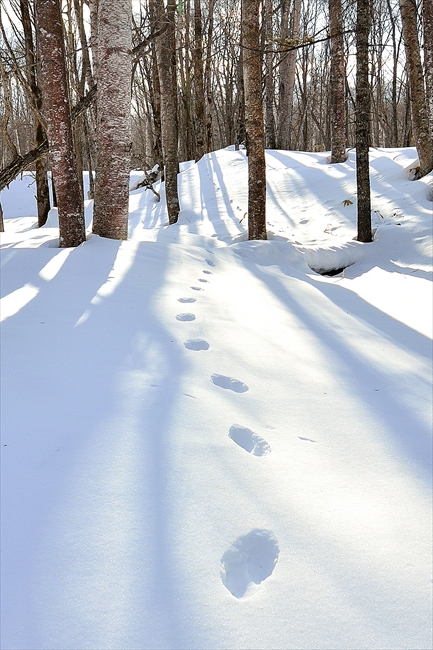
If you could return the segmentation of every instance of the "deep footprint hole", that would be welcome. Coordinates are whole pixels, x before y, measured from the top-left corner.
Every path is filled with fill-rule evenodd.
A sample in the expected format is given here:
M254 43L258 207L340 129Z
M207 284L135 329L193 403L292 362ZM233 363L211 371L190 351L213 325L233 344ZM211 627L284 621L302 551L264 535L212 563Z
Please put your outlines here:
M243 536L238 538L224 554L221 559L221 579L224 585L233 596L239 599L251 596L257 591L261 583L269 577L273 572L279 556L279 548L278 543L273 533L267 530L256 529Z

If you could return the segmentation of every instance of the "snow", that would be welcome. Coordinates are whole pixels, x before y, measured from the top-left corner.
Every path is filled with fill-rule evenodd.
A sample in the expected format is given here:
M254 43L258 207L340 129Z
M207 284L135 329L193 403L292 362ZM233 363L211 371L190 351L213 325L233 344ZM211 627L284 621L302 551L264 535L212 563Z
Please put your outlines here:
M1 236L2 458L2 649L313 649L426 649L431 647L431 525L432 231L431 176L414 182L408 179L417 157L414 149L371 150L374 243L356 243L356 193L354 152L344 164L329 165L329 153L267 151L269 241L246 242L246 153L228 148L183 165L179 178L181 213L178 225L167 226L163 183L155 183L162 200L142 188L130 193L130 239L124 243L92 236L77 249L58 249L57 214L52 209L48 225L38 230L32 176L25 174L1 193L6 232ZM86 225L91 233L92 201L86 201ZM345 268L332 278L313 271ZM142 175L140 171L131 173L131 188Z

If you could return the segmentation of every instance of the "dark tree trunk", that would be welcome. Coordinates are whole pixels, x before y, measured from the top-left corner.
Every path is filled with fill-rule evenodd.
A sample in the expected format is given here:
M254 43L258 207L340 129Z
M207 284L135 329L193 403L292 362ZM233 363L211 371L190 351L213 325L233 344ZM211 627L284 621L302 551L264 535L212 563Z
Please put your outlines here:
M371 0L357 0L356 49L356 63L357 67L356 74L356 168L357 190L357 239L361 242L372 242L371 217L371 200L369 166L370 120L369 52L368 41L371 25Z
M346 76L345 72L344 49L343 24L341 0L329 0L329 13L331 45L330 78L330 98L331 120L331 163L342 163L347 159L345 147L345 80Z
M43 143L46 138L46 133L41 121L42 105L42 95L37 76L37 67L36 62L37 58L34 44L28 0L20 0L21 19L23 28L26 58L26 75L31 91L31 100L33 104L34 122L34 141L35 147L39 147ZM39 227L43 226L46 222L50 208L49 190L46 158L40 158L35 162L36 178L36 191L38 222Z
M59 225L59 247L72 247L80 245L85 239L84 207L77 172L72 131L71 111L70 110L62 19L59 0L35 0L35 12L37 19L37 31L41 65L41 78L43 87L44 113L46 121L53 178L57 189Z
M206 97L206 151L212 151L213 147L213 135L212 112L213 102L211 72L211 59L214 15L214 0L209 0L208 9L208 22L207 37L206 54L205 75Z
M128 225L131 134L130 115L131 98L132 42L132 17L130 0L99 0L98 7L97 128L97 153L93 231L100 236L115 239L127 239Z
M177 130L176 99L174 95L175 81L172 76L176 74L172 64L172 38L169 32L174 31L174 23L170 24L171 13L166 13L162 0L157 0L157 8L159 28L163 28L164 22L167 26L167 31L157 38L156 45L161 96L161 127L165 174L165 185L167 209L169 218L169 224L177 223L179 212L179 203L177 182L178 164L178 143Z
M424 45L424 62L427 108L429 122L430 138L433 139L433 0L423 0L422 7L423 23Z
M195 102L196 145L195 160L199 160L205 153L205 109L204 88L203 73L204 75L203 62L203 46L202 25L201 0L194 0L194 47L193 54L194 76Z
M264 25L265 61L265 135L266 147L270 149L276 149L276 144L275 122L274 111L274 98L275 90L273 64L273 57L272 44L273 40L272 17L272 0L265 0L264 7L264 18L263 27Z
M403 35L405 46L408 76L410 88L411 109L413 130L420 166L416 177L420 178L430 172L433 168L433 144L429 129L429 123L424 85L424 79L419 47L417 23L417 8L414 0L400 0L400 7Z
M261 59L259 25L259 13L261 0L242 0L242 35L243 57L243 70L245 93L245 114L248 148L248 236L250 240L261 239L266 239L266 173L264 143L264 126L261 75Z

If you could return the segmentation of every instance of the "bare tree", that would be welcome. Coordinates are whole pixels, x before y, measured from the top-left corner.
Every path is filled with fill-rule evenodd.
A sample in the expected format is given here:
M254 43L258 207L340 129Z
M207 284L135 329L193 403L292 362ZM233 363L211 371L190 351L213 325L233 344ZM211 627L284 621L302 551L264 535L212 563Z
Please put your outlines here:
M371 25L371 0L357 0L356 49L356 151L357 206L357 239L361 242L367 243L372 241L371 221L371 200L369 166L370 122L370 96L369 73L369 50L368 41Z
M429 129L429 124L424 83L424 79L420 53L417 24L417 8L414 0L399 0L406 57L410 89L411 108L413 128L415 140L419 161L419 169L415 177L420 178L430 172L433 168L433 144Z
M59 0L35 0L35 11L37 18L37 31L41 63L41 77L43 88L44 114L46 120L53 179L56 186L59 222L59 247L74 247L85 241L84 207L77 171L74 149L71 115L69 100L63 27Z
M264 142L264 128L261 74L261 59L259 21L259 13L261 0L242 0L242 35L243 57L243 71L245 91L245 114L248 149L248 236L250 240L267 238L266 229L266 172Z
M427 107L430 132L430 138L433 139L433 0L423 0L422 5L423 26L424 46L424 64L426 91Z
M264 60L265 66L265 131L266 147L270 149L276 149L276 144L275 122L274 111L274 97L275 93L274 72L273 67L274 63L273 48L273 27L272 23L273 13L272 0L265 0L263 9L264 9L263 27L264 35L263 39L265 50Z
M131 25L132 21L130 0L99 0L98 9L97 130L97 154L93 230L98 235L114 239L127 239L128 229L128 215L131 137L130 116L131 97L132 39Z
M161 128L165 173L165 186L167 207L170 225L177 222L179 213L179 203L177 182L178 164L178 149L175 88L176 78L172 58L174 47L174 5L173 0L169 0L169 4L166 11L162 0L155 0L158 19L158 27L163 33L156 39L156 47L161 95ZM164 25L166 29L164 33Z
M345 70L343 24L341 0L329 0L330 39L331 43L330 76L330 100L331 144L331 163L339 163L343 162L347 159L345 148L345 83L346 75Z

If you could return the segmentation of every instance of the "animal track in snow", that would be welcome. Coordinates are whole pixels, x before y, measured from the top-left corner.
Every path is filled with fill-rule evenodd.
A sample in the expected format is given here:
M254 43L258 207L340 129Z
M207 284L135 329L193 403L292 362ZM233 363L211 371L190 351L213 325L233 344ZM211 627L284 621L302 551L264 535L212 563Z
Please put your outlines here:
M221 580L230 593L238 599L250 597L259 589L260 584L272 574L278 560L279 550L277 540L271 531L256 529L243 536L238 538L224 554L221 559Z
M212 261L208 259L205 259L205 262L210 266L214 267L215 265L216 264Z
M196 298L190 297L183 297L178 299L178 301L182 303L192 303L196 301Z
M198 291L202 291L203 289L204 288L193 286L189 287L193 290Z
M212 383L222 388L231 390L238 393L242 393L248 391L248 386L241 381L230 377L218 374L212 374L211 379Z
M204 269L206 270L201 271L205 274L209 274L208 275L212 274L212 272L208 270Z
M185 348L196 351L204 350L208 350L209 348L209 344L206 340L202 339L190 339L184 342L184 344Z
M248 452L256 456L263 456L270 453L271 449L267 441L263 438L249 429L235 424L230 427L228 435L234 442Z
M191 313L181 313L176 315L176 319L179 321L192 321L196 319L195 314Z
M207 279L199 278L198 281L204 283L208 283L208 280Z
M312 443L316 443L316 441L305 437L301 437L299 436L298 438L303 441L307 441Z

